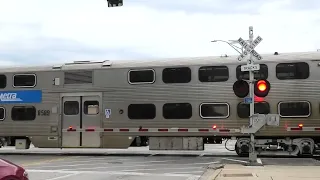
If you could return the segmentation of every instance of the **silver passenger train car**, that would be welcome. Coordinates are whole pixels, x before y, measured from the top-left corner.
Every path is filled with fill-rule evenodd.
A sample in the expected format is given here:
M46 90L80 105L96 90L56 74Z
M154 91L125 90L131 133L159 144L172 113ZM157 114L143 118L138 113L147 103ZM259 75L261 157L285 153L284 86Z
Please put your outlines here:
M228 57L208 57L121 61L105 61L99 62L81 61L53 66L5 68L1 70L0 79L0 136L9 138L12 145L23 142L26 144L25 148L29 148L30 142L36 147L47 148L127 148L133 145L149 145L149 149L183 149L204 150L204 143L221 143L222 139L237 138L235 149L239 155L248 155L248 134L242 134L237 131L241 126L247 126L249 122L249 105L242 102L245 95L246 87L243 80L248 79L248 72L241 72L240 66L246 63L237 61L235 56ZM263 60L256 62L260 64L260 70L255 73L255 78L265 80L271 84L266 97L255 97L255 112L262 114L280 114L280 127L265 127L257 133L256 149L261 153L272 150L281 150L295 155L312 154L319 144L320 130L320 52L263 54Z

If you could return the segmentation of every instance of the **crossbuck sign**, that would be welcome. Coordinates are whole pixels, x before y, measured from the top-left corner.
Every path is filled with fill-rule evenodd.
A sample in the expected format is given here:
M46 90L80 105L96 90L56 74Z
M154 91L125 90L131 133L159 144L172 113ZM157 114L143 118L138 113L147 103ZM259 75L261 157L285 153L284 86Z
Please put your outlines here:
M253 55L257 60L261 60L262 58L254 49L262 40L263 39L259 36L252 42L252 46L251 46L244 40L240 37L238 40L239 44L246 50L237 58L239 61L242 61L249 53ZM248 64L252 64L251 60L250 58Z

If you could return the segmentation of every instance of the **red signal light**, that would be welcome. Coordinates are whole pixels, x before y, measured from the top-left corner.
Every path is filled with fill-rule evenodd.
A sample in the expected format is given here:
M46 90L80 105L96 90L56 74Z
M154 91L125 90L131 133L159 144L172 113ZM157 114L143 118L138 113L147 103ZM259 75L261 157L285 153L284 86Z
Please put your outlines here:
M257 82L257 86L259 90L260 91L264 92L267 88L267 85L265 81L263 80L261 80Z
M218 126L214 125L211 127L215 130L217 127Z
M258 80L258 82L257 80L255 84L254 91L255 95L259 97L263 97L267 96L270 90L270 83L266 80Z

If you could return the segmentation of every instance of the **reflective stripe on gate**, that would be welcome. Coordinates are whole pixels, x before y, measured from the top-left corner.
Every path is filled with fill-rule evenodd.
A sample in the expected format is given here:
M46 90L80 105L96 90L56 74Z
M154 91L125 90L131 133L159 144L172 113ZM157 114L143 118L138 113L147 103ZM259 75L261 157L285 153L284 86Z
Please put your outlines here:
M287 131L320 131L320 127L287 127Z
M98 129L75 129L71 132L125 132L131 132L135 133L140 132L162 132L166 133L171 132L182 132L186 133L187 132L194 133L201 132L206 133L204 132L219 133L239 133L240 131L240 129L224 129L200 128L100 128ZM70 130L68 129L63 129L62 132L70 132Z

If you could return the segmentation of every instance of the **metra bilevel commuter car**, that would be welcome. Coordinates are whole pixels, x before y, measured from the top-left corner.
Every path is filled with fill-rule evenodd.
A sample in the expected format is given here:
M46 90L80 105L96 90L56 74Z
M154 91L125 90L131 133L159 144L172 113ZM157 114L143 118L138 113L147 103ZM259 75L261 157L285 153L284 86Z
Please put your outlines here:
M80 61L53 66L5 68L1 70L0 79L0 136L8 138L11 142L10 146L25 143L28 149L31 141L35 147L50 148L127 148L131 146L147 146L154 150L203 150L206 143L221 143L223 139L237 138L235 149L240 156L247 155L249 150L249 135L235 130L249 125L249 104L244 104L244 97L248 96L248 72L242 72L240 66L246 63L237 61L237 55L228 57L204 57L149 60L115 61L104 61L100 62ZM263 60L255 62L260 64L260 70L255 73L255 112L262 114L280 114L280 125L276 127L265 126L256 135L256 148L259 153L284 152L296 155L312 155L318 146L320 135L320 52L278 53L262 55Z

